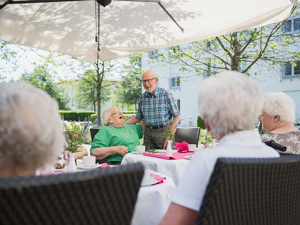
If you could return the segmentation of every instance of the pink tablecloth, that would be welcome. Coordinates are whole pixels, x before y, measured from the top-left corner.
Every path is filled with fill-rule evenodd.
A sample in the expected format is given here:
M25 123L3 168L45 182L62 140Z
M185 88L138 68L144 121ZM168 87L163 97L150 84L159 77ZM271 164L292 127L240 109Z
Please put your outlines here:
M152 153L144 152L143 155L146 156L154 157L164 159L170 160L183 159L187 156L193 155L194 153L195 152L179 153L180 152L173 153L173 156L166 156L166 154L164 153Z

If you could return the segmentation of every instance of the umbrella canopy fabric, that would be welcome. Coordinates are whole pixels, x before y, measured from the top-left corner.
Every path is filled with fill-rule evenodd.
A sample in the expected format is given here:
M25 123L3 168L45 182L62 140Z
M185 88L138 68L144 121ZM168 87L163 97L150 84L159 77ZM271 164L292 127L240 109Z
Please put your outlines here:
M288 0L201 0L161 0L163 5L185 31L183 33L163 10L158 3L153 2L123 1L114 1L106 7L100 7L100 25L97 24L97 9L98 3L91 1L78 1L20 4L9 4L0 10L0 40L22 45L70 55L82 60L92 63L96 61L98 45L94 38L99 34L98 40L100 49L99 56L102 61L112 60L121 57L168 47L229 33L253 28L270 24L281 21L289 17L293 4ZM5 0L0 0L1 5ZM98 34L98 26L100 29Z

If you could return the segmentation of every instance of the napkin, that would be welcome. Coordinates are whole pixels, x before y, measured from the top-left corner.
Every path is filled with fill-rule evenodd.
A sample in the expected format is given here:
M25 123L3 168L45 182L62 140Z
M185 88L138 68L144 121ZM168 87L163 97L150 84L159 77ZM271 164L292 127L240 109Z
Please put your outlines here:
M182 143L176 142L174 143L177 145L173 146L173 147L177 149L177 151L181 153L185 153L188 152L189 148L188 147L188 143L184 141Z
M101 163L100 166L100 168L111 167L106 163Z
M163 181L167 178L160 175L154 174L156 175L150 174L151 177L155 176L154 177L154 179L157 180L157 183L153 184L154 185L158 184L163 183Z
M155 153L151 153L145 152L143 154L144 156L148 156L162 159L170 160L185 159L186 156L193 155L194 153L194 152L178 153L180 152L173 153L172 156L166 156L166 154L164 153L159 154Z

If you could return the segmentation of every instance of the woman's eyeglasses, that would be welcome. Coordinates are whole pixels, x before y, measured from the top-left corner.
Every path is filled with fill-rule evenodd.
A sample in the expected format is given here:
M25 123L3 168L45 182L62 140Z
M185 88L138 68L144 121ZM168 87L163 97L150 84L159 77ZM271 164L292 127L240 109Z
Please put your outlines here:
M122 114L121 113L120 111L117 111L113 112L110 116L110 117L118 113L118 114Z

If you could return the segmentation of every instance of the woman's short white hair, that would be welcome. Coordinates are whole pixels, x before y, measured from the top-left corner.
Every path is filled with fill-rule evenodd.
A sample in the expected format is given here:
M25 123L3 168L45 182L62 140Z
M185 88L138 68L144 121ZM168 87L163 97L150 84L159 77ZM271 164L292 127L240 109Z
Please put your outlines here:
M111 109L115 107L112 107L107 109L103 112L102 117L103 125L107 126L109 122L108 120L110 117L111 113Z
M212 137L221 138L226 135L238 131L249 130L254 129L254 125L258 118L262 108L262 92L260 86L255 81L243 74L233 71L225 71L214 76L207 78L201 83L200 87L198 103L200 116L210 125Z
M4 169L8 166L14 166L18 171L18 168L27 169L36 169L44 166L57 160L57 156L62 152L65 141L63 133L63 128L58 110L58 104L46 92L27 83L22 82L2 83L0 85L0 169Z
M280 117L280 121L291 122L295 121L295 108L296 108L294 100L289 96L286 94L282 92L271 92L264 95L263 107L262 111L263 111L270 116L274 116L279 115Z

